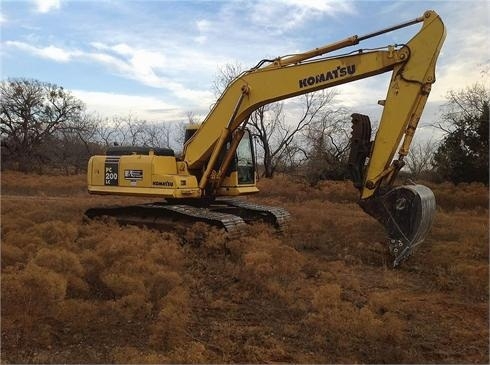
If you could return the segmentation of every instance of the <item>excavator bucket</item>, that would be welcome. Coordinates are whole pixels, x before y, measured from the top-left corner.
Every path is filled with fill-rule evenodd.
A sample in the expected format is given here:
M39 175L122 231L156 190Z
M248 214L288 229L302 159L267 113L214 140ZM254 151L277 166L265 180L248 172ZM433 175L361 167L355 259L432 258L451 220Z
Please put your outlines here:
M396 187L385 193L359 202L359 205L369 214L374 217L384 226L387 231L389 239L388 245L391 253L394 258L393 266L395 267L410 256L416 246L423 242L431 226L435 214L436 204L434 194L428 187L421 185L403 185L405 186Z

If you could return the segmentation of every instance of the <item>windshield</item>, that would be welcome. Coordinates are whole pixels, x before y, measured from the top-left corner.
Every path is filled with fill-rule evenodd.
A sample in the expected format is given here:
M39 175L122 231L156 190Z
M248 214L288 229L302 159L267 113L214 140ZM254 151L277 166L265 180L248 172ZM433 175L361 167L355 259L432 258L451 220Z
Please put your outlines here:
M243 136L237 148L236 154L237 158L237 162L238 184L254 184L254 171L255 173L254 159L251 140L248 130Z

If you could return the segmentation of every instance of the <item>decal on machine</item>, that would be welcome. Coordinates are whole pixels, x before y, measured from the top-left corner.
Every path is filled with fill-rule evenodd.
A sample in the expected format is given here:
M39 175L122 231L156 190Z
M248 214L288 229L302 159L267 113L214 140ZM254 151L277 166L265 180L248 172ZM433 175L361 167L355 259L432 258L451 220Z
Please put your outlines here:
M117 186L118 184L119 159L119 157L109 157L105 159L104 174L104 185L109 186Z
M143 178L143 170L136 170L131 169L127 170L124 170L124 178L127 180L135 181L136 180L142 180Z
M321 83L328 82L326 81L337 79L337 78L355 74L356 70L356 65L352 64L345 67L338 66L337 68L317 75L313 75L303 79L299 79L299 87L302 88L315 85Z
M172 181L153 181L153 185L158 186L169 187L173 187L173 185L174 185Z

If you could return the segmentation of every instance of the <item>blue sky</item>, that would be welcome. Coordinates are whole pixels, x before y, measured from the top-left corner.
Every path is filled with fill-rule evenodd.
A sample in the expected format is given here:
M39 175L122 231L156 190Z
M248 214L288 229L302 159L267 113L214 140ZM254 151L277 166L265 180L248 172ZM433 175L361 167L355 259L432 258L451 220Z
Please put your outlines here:
M208 1L117 1L113 0L85 1L63 0L5 1L1 1L1 78L24 77L56 83L70 90L86 103L88 109L104 115L126 115L130 112L137 117L157 121L184 121L188 112L204 117L214 100L212 86L219 68L227 64L240 63L245 69L255 65L259 60L311 49L356 34L361 35L421 16L426 9L434 9L441 15L448 32L437 69L437 80L422 122L428 124L434 120L448 90L463 88L483 79L480 71L489 68L490 1L332 1L328 0ZM354 112L368 113L375 119L379 117L380 109L376 102L385 96L389 74L338 87L338 102ZM408 40L420 28L416 25L361 44L359 47L379 46Z

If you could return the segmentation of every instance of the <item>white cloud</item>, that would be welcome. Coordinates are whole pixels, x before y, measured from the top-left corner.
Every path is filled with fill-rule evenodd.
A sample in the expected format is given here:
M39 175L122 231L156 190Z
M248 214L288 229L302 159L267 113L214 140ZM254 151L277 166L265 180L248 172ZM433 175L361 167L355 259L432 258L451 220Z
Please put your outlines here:
M94 61L107 67L111 72L119 74L125 73L127 78L130 72L132 75L132 71L127 63L122 60L115 57L109 54L97 52L87 52L83 55L86 60Z
M165 55L162 53L139 48L134 48L124 43L120 43L112 46L99 42L90 43L99 52L85 52L84 57L91 59L110 67L112 71L121 76L136 80L146 85L159 88L165 87L166 83L165 78L158 73L164 71L167 64Z
M76 60L87 60L94 61L106 67L113 73L122 77L135 80L145 85L170 91L176 97L184 100L186 104L201 110L207 108L213 101L213 96L211 91L190 89L182 84L171 79L166 73L168 66L165 55L161 53L149 50L133 48L125 44L119 44L112 46L97 42L91 44L97 51L94 52L77 50L67 50L57 47L51 45L46 47L37 47L24 42L12 41L6 41L4 44L9 47L13 47L42 58L50 59L59 62L66 62Z
M6 41L4 44L7 46L14 47L18 49L22 50L35 55L39 57L53 60L59 62L68 62L74 56L79 54L79 52L67 51L61 48L57 47L51 45L46 47L36 47L24 42L14 41Z
M165 84L171 88L176 96L183 99L193 101L198 108L202 110L208 108L214 101L214 97L212 91L202 90L198 90L190 89L181 84L169 81Z
M289 6L304 9L308 12L314 12L327 13L333 15L339 13L346 12L351 13L353 10L352 4L348 2L335 0L311 0L307 1L301 0L276 0L279 4L282 3L287 6Z
M113 50L119 54L124 55L130 55L133 53L133 49L129 46L128 45L123 43L120 43L112 47Z
M194 41L199 44L205 44L208 39L207 33L211 31L213 28L212 22L208 20L204 19L203 19L196 21L195 25L199 33L199 35L195 37L194 36Z
M458 16L451 16L443 17L447 30L447 35L446 40L442 48L438 64L436 67L436 82L433 87L431 94L431 100L436 100L442 102L446 100L446 95L449 90L457 90L473 84L477 82L482 82L481 75L481 71L490 66L490 52L488 47L484 46L488 41L489 29L489 15L490 7L488 2L483 1L479 2L472 2L472 7L459 7L453 10L451 2L448 5L448 9L444 9L446 14L458 14ZM467 19L471 19L473 26L469 26Z
M201 19L201 20L196 21L196 25L199 31L201 32L205 32L210 30L212 26L212 25L210 21L205 19Z
M123 116L131 114L138 118L144 119L150 121L172 121L185 119L185 112L179 107L175 105L166 103L162 100L153 96L143 96L113 93L99 92L80 90L72 90L73 95L83 101L86 105L89 111L95 111L104 117Z
M340 104L348 108L363 108L373 106L380 109L382 108L377 104L378 100L383 100L386 96L390 76L386 75L381 75L374 78L369 78L338 86L336 88L340 93L338 97ZM362 113L359 109L355 111Z
M195 36L194 41L197 43L202 45L202 44L206 43L206 42L208 38L208 37L204 35L200 35L196 37Z
M253 3L250 17L255 24L263 28L279 32L292 29L302 24L308 19L319 17L334 17L339 14L348 13L353 13L354 9L350 2L334 0L311 0L307 1L297 0L275 0L271 1L261 1Z
M55 60L61 62L66 62L70 61L71 57L77 53L71 53L67 52L60 48L53 46L49 46L40 50L40 55L43 57Z
M53 10L55 10L59 9L61 4L61 0L34 0L34 3L36 7L36 10L40 13L47 13Z
M212 102L213 98L211 91L205 91L190 89L183 84L175 81L169 75L169 66L165 55L161 53L142 49L134 49L126 45L118 45L113 47L107 47L125 56L127 58L118 58L109 54L99 53L86 53L85 57L91 58L109 67L115 73L123 77L133 79L145 85L168 90L177 97L191 103L196 107L200 109L205 108Z

